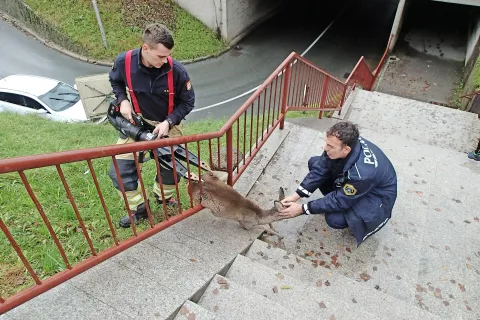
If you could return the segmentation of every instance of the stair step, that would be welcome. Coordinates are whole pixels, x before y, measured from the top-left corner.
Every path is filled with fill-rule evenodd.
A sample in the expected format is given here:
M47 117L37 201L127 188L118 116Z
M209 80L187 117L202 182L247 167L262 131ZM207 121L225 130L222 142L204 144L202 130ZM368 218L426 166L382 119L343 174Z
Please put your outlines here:
M188 299L182 306L174 319L175 320L212 320L216 319L216 315L212 312L193 302Z
M322 290L306 284L301 281L253 261L239 254L228 271L226 276L237 283L288 308L313 319L382 319L373 315L363 311L359 305L355 305L354 308L349 308L344 301L331 296L326 290Z
M199 305L214 313L217 319L242 320L253 319L251 320L268 319L272 318L289 320L294 319L309 319L295 313L281 305L244 287L229 279L217 274L213 278L203 295L198 302Z
M440 319L440 318L426 311L409 304L389 295L363 285L357 281L342 275L334 271L317 265L311 261L301 258L282 249L256 239L245 256L252 261L278 271L283 275L292 277L306 285L324 294L330 300L339 300L344 301L348 309L355 310L360 306L365 311L381 318L398 319ZM233 280L238 281L237 279L232 277Z

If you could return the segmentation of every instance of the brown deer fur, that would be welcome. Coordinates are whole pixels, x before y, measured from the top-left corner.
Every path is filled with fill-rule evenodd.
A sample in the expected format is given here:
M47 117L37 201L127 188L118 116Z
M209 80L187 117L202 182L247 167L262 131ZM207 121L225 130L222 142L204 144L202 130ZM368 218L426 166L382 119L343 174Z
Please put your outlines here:
M280 201L285 197L283 188L280 188L279 197L279 201L274 201L274 205L271 209L265 210L249 199L243 196L230 186L221 180L213 172L208 172L201 175L202 182L200 188L200 183L192 181L190 187L194 201L199 202L206 208L210 210L214 216L238 221L241 226L246 229L250 229L256 226L261 226L270 234L274 234L282 238L274 229L271 223L283 219L279 215L279 209L284 207Z

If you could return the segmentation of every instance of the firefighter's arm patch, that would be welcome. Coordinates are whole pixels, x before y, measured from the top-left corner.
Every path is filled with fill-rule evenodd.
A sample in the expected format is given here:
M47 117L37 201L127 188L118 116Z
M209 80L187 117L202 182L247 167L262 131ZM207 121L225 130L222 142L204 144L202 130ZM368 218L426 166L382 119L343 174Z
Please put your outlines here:
M343 188L344 193L348 196L352 196L356 194L357 192L357 190L353 185L349 184L345 184Z
M186 90L189 91L191 90L191 82L189 79L186 83Z

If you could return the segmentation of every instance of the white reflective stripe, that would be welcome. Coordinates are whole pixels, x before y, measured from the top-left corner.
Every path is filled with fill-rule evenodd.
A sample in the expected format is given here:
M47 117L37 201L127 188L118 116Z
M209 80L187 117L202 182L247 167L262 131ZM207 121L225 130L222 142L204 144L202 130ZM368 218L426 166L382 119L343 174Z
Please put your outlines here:
M313 194L301 186L299 186L298 189L299 190L303 193L307 195L307 196L311 196Z
M355 162L355 167L357 171L359 178L361 178L361 175L360 174L357 166Z
M388 217L385 221L380 224L377 228L366 235L363 239L363 241L372 234L376 232L382 227L386 224L389 219Z
M308 205L307 204L303 204L303 208L306 214L308 215L312 214L311 213L308 208Z

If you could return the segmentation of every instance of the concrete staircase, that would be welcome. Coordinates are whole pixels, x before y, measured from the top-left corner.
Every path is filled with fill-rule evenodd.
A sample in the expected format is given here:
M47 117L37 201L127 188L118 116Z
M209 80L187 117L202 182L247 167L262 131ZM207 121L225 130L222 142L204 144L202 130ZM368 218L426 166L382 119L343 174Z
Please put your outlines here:
M195 300L198 305L217 315L218 319L261 319L271 317L286 319L480 319L480 221L478 189L480 185L480 164L467 159L465 152L473 149L480 132L476 115L378 93L359 91L346 114L347 118L359 124L362 135L380 146L394 163L399 179L399 195L391 223L358 248L348 229L340 231L329 228L321 215L278 222L275 226L285 238L282 242L274 237L265 237L266 242L256 239L245 254L237 256L229 268L214 277L200 298ZM290 134L276 153L248 196L261 204L263 199L273 199L280 185L292 192L306 171L306 163L309 157L321 152L324 130L337 120L332 119L322 122L313 119L289 120L299 126L290 127Z
M465 152L474 149L480 130L476 115L374 92L355 91L341 117L359 124L362 136L378 145L390 158L397 172L399 183L398 197L391 220L383 229L357 248L353 237L348 230L333 230L327 226L323 216L303 216L275 223L275 227L285 237L281 242L275 237L262 236L261 229L247 231L240 228L236 222L216 218L205 210L175 225L111 259L0 317L2 320L51 319L253 319L480 319L480 196L480 163L467 159ZM307 162L309 158L322 152L325 131L339 119L289 119L285 130L274 135L235 187L264 208L271 207L280 187L284 187L287 194L292 193L307 172ZM311 198L322 197L318 190Z

